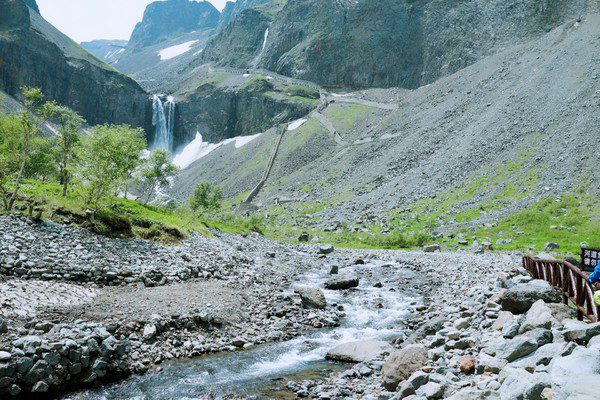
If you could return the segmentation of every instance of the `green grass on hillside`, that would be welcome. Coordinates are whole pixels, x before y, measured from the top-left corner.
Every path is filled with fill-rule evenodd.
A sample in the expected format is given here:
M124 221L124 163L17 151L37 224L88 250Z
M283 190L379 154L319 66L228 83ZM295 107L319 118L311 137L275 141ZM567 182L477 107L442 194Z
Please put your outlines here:
M139 202L113 196L105 199L103 206L97 213L93 221L85 214L87 209L76 187L69 191L65 199L61 196L62 186L58 184L29 180L24 183L21 192L25 199L32 200L43 210L42 218L51 219L58 223L62 223L66 220L80 225L100 234L115 237L137 237L149 239L168 244L175 244L188 237L191 230L205 236L211 236L208 227L231 233L249 233L254 231L261 232L265 230L262 218L252 217L248 218L235 216L225 212L215 216L194 216L189 208L182 206L172 209L150 205L145 205ZM23 200L16 205L23 205Z
M366 106L357 104L345 103L333 103L324 112L324 113L338 131L345 133L351 130L354 124L362 120L369 119L379 110Z

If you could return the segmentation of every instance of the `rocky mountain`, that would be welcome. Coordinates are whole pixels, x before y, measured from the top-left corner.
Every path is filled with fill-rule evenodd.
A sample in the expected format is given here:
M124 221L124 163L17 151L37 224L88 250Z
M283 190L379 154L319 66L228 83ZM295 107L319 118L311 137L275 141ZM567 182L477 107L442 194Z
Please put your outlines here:
M144 13L143 20L137 24L125 49L112 60L111 65L142 83L148 83L147 87L159 89L164 83L179 75L179 71L190 63L203 49L208 41L213 37L221 15L219 11L208 1L199 2L186 0L156 1L148 5Z
M236 2L228 1L222 11L219 21L217 29L219 32L223 30L236 18L238 14L247 9L256 6L271 2L272 0L237 0Z
M370 226L383 221L361 219L395 209L398 220L420 221L421 226L442 227L466 221L489 223L530 205L544 197L568 193L579 185L599 179L595 146L586 145L597 142L597 128L600 123L600 74L598 70L600 15L597 9L592 13L573 19L546 33L482 59L463 69L418 89L376 89L346 93L329 93L327 107L313 114L302 126L284 135L270 176L255 202L276 213L283 213L275 204L287 198L286 213L298 216L289 224L308 223L328 228L344 221L362 221ZM205 179L220 185L227 196L233 198L249 191L259 182L277 140L273 129L241 149L221 147L182 171L172 191L178 198L186 199L193 181ZM586 190L598 190L595 185L586 185Z
M40 14L40 11L38 6L36 2L36 0L25 0L25 4L31 8L33 10L39 14Z
M244 11L207 46L201 61L246 69L254 64L282 74L314 81L328 86L361 88L368 87L397 87L416 88L457 71L494 52L499 49L547 31L568 19L584 14L590 1L582 0L515 0L504 2L492 2L485 0L471 0L456 2L441 0L398 1L344 0L332 1L307 0L276 2ZM270 33L264 49L262 45L267 26Z
M52 26L22 0L0 0L0 80L0 89L17 98L23 85L36 86L40 87L48 98L73 108L84 116L90 124L117 123L125 123L151 131L151 104L145 91L134 81L118 72L89 53Z
M119 60L119 56L124 52L128 42L127 40L96 40L88 42L82 42L81 46L88 51L100 59L109 64L112 64Z
M174 92L173 96L177 102L176 111L175 136L176 144L180 147L193 140L197 132L201 133L205 141L216 143L224 139L239 136L256 134L265 130L276 124L292 121L308 114L319 105L319 90L300 87L289 83L284 80L258 74L239 74L222 70L210 71L200 69L187 80L179 84L180 89ZM204 78L199 81L196 75Z
M156 44L165 39L184 33L189 33L198 30L216 28L220 15L219 11L208 1L199 2L184 0L168 0L166 1L158 1L150 4L145 10L143 20L137 24L131 36L129 44L132 49L141 48Z

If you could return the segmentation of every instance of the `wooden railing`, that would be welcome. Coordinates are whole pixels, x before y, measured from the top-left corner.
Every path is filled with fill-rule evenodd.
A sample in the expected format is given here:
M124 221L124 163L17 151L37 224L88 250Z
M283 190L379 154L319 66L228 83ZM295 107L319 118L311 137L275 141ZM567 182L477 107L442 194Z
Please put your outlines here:
M599 322L599 307L594 304L594 288L587 280L587 274L568 262L560 260L548 260L523 256L523 266L530 274L535 279L542 279L547 281L555 288L562 292L564 303L567 304L569 300L574 304L577 309L577 317L579 321L583 320L584 314L591 322Z

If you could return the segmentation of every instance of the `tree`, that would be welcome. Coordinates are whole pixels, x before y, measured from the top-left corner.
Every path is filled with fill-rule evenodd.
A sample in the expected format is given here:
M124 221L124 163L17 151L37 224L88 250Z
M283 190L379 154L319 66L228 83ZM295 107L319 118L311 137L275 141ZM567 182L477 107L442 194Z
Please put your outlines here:
M205 211L215 211L220 209L223 196L220 188L208 182L203 182L197 185L190 199L190 207L194 214L201 208Z
M91 134L83 139L78 150L79 160L79 170L84 186L84 200L88 206L93 206L96 211L99 207L99 203L102 199L122 186L129 175L141 162L141 153L146 145L143 130L135 129L125 125L105 125L92 128Z
M148 203L152 195L157 188L166 188L170 185L169 178L174 177L180 169L169 161L169 153L163 149L156 149L150 156L140 172L140 179L142 190L142 196L145 196L144 204Z
M66 197L69 180L69 161L73 158L76 146L80 141L82 136L81 129L85 123L85 119L71 109L65 106L53 105L53 113L57 118L59 125L57 141L59 152L60 180L63 186L62 197Z
M25 108L18 115L21 127L20 132L22 136L22 147L20 165L14 183L14 187L9 200L4 202L7 211L11 210L17 198L21 181L24 175L26 166L29 160L32 140L41 133L41 127L52 114L52 103L48 103L42 104L43 94L39 88L35 88L23 87L24 103Z
M22 143L21 125L18 115L6 116L0 115L0 192L2 196L4 209L8 209L8 205L11 195L9 191L8 185L14 178L18 172L21 163Z
M31 148L29 157L24 174L24 178L32 178L44 181L58 176L58 172L56 160L56 150L53 141L41 136L32 138L31 143Z

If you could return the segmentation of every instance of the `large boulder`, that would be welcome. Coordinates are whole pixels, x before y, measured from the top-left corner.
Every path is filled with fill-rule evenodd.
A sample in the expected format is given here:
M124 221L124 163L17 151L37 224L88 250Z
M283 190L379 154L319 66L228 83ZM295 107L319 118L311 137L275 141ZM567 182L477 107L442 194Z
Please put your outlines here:
M587 323L582 321L572 320L563 321L564 328L563 329L563 335L566 341L573 341L581 345L586 345L591 338L595 336L600 335L600 322L594 323Z
M359 281L358 277L354 276L336 276L329 279L325 284L325 288L333 290L341 290L356 287L359 285Z
M532 338L528 337L516 337L516 338L504 341L499 344L496 350L496 357L504 359L510 362L519 358L527 355L533 352L538 348L538 344L536 340Z
M402 349L396 351L392 353L384 365L382 370L383 380L383 384L386 389L390 391L395 391L399 383L407 379L416 371L422 368L428 362L427 351L422 345L410 345Z
M547 306L543 300L537 300L531 307L527 312L524 322L521 325L519 329L519 334L538 328L551 329L553 322L557 324L559 323L553 318L551 309Z
M501 301L502 309L517 314L521 314L527 312L536 301L541 300L547 303L559 303L562 301L562 297L561 293L551 287L549 283L543 280L533 280L526 284L519 284L505 291L501 297Z
M302 302L303 308L308 309L325 309L327 304L326 299L321 289L315 288L309 288L303 287L301 288L296 288L295 292L299 294Z
M546 373L536 373L532 374L524 370L519 369L515 369L515 372L506 377L500 388L500 396L501 400L519 400L540 399L543 390L552 386L550 375Z
M319 252L317 253L325 255L330 254L334 252L334 247L330 245L323 245L319 247Z
M370 340L363 340L342 344L337 346L327 352L326 358L332 360L346 362L362 362L369 361L385 353L390 353L393 351L393 347L388 343L384 341Z
M590 348L579 347L573 351L571 355L555 358L550 365L550 373L553 386L553 400L565 400L569 399L586 400L598 399L600 391L600 346L594 346Z

